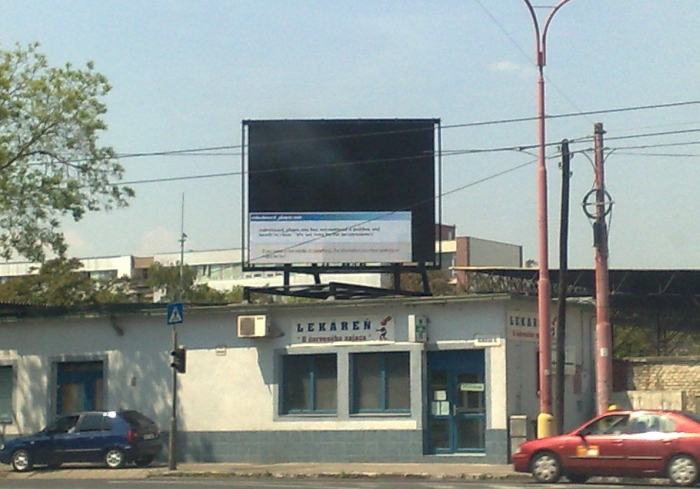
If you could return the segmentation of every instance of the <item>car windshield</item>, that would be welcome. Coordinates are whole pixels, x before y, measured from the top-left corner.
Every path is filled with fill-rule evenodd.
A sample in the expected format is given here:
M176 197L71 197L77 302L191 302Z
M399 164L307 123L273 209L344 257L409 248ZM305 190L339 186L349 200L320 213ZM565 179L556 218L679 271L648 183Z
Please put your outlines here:
M685 417L689 418L697 423L700 423L700 415L690 412L684 412L682 413Z

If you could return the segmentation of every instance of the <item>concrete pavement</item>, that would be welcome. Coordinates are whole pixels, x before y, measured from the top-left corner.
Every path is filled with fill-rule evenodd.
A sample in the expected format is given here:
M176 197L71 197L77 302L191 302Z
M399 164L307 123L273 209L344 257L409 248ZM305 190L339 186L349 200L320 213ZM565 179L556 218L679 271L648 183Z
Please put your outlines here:
M11 479L142 479L157 477L315 477L360 478L392 477L409 478L479 480L529 479L530 475L515 473L510 465L446 463L303 463L269 464L213 463L206 464L192 463L180 463L177 471L169 471L167 466L158 465L147 468L138 468L130 467L116 470L84 465L67 465L57 470L39 468L27 473L16 473L5 465L0 473L0 477Z

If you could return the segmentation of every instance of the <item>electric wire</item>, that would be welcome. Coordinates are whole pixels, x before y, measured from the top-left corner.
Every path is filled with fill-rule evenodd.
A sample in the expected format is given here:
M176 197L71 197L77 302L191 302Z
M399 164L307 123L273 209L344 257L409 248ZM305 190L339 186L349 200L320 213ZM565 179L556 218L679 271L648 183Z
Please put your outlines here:
M112 182L111 185L121 185L126 186L144 184L224 177L237 176L248 174L271 173L285 171L290 169L267 169L261 170L244 172L240 171L169 177L160 177L119 182ZM527 150L538 148L537 144L523 145L483 148L443 150L442 157L448 157L462 155L508 152L527 152ZM409 156L405 157L339 162L322 166L325 168L342 167L406 160L419 159L429 156L436 156L437 153L428 153L424 155ZM605 147L609 150L614 150L646 149L700 144L700 140L689 142L663 143L630 146ZM665 135L700 131L700 129L621 136L618 138L625 139L644 137L654 137L660 135ZM569 140L571 145L592 140L592 136L583 137ZM319 165L305 165L292 168L296 171L319 168ZM573 154L578 152L583 153L593 151L592 147L570 151ZM561 142L552 142L545 145L547 147L557 147ZM608 141L616 138L605 138Z
M615 153L619 155L633 156L656 157L670 157L687 158L691 158L700 157L700 153L691 154L671 153L656 153L622 152Z
M309 142L370 136L401 133L407 133L419 131L426 131L425 127L418 129L414 128L401 130L360 133L352 135L332 136L321 138L314 138L292 139L271 143L226 145L146 152L121 153L116 156L120 159L160 156L182 155L193 156L206 152L267 146L274 144L290 144L296 142ZM631 106L575 112L570 112L558 114L545 115L545 119L549 120L575 117L585 115L596 115L626 112L672 108L700 104L700 99L687 101ZM538 116L526 116L528 117L507 118L491 120L441 125L441 130L507 124L536 121ZM241 153L234 153L227 156L241 156ZM81 162L86 160L70 160L74 162Z
M299 171L311 169L342 167L411 160L437 156L437 152L428 152L427 154L393 158L347 161L321 165L305 165L299 166L289 169L283 169L277 168L252 171L241 171L227 172L171 177L156 177L158 178L113 182L109 184L113 185L121 185L125 186L132 185L200 179L256 174L273 173L293 170L294 171ZM462 155L478 154L502 152L523 152L527 153L527 149L533 149L539 146L534 144L532 145L508 146L501 147L474 149L464 149L446 150L442 152L442 157L448 157ZM584 141L589 141L592 137L586 136L582 138L570 140L571 144ZM545 144L545 147L559 146L560 142L553 142Z

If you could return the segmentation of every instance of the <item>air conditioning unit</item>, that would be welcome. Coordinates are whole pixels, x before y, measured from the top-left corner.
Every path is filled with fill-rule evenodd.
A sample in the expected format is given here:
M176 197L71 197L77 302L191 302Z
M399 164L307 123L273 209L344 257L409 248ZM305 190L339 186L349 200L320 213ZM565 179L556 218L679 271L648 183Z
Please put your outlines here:
M254 316L238 316L237 321L237 336L240 338L260 338L269 336L270 331L268 318L264 315L258 315Z

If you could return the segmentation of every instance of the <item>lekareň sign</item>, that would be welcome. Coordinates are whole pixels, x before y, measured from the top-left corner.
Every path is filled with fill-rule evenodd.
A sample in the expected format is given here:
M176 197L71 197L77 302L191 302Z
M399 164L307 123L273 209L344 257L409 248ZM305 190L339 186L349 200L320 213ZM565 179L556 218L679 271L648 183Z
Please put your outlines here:
M369 318L330 318L318 320L311 320L296 322L294 329L294 343L327 343L346 342L379 341L393 342L395 337L395 326L393 317L389 315L383 317Z

